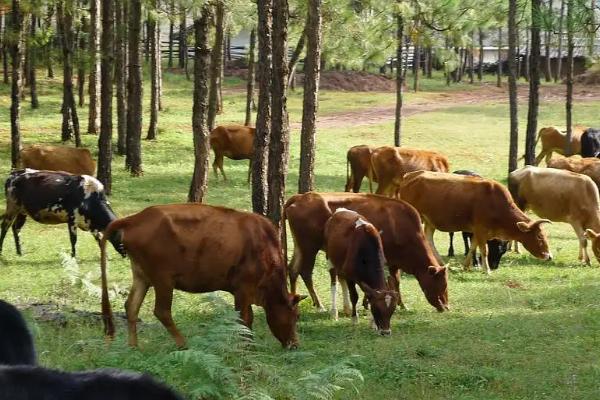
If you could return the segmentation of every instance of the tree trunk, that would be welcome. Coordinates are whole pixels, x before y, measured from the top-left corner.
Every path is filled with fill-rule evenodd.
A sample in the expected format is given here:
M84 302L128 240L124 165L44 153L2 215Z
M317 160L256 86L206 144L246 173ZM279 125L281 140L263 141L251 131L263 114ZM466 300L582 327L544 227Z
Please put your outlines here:
M46 59L47 74L48 78L54 78L53 61L53 41L50 41L44 46ZM54 13L54 9L52 5L48 3L47 8L46 18L44 20L44 26L46 31L50 30L52 25L52 21Z
M229 27L228 32L226 38L226 46L225 48L226 60L229 64L232 60L231 49L231 30Z
M206 191L208 174L209 146L208 138L210 133L207 125L208 107L207 108L210 51L208 41L210 12L211 8L209 5L205 5L202 9L200 17L194 20L195 44L194 81L193 108L192 119L195 159L195 163L193 175L188 196L188 202L202 202Z
M149 19L147 19L144 23L143 27L142 28L142 34L144 46L144 53L145 63L148 64L150 60L150 43L149 38L150 34L149 29Z
M565 6L565 0L561 0L560 15L559 19L558 38L558 47L557 52L558 52L556 73L554 79L555 82L558 82L562 77L562 61L563 55L562 51L563 35L564 16Z
M530 26L526 26L526 49L524 61L525 62L524 69L524 77L526 81L530 81L530 70L531 58L530 60L531 52L531 42L530 37L531 31Z
M142 81L142 69L140 51L140 37L142 21L141 4L141 0L131 0L128 2L129 24L128 22L129 31L128 40L129 60L128 89L127 100L128 104L127 121L127 149L126 166L130 171L132 176L139 176L143 173L141 151L142 107L142 96L143 92Z
M483 31L480 27L478 30L479 38L479 57L478 62L479 60L478 71L478 80L481 82L483 78L483 70L484 48L484 35Z
M0 16L4 22L4 29L2 37L2 44L1 48L3 63L3 80L4 84L9 84L9 69L8 62L9 64L8 57L9 47L7 43L6 36L9 28L8 26L9 22L8 17L7 19L8 14L4 14Z
M11 123L11 166L13 169L18 167L20 159L21 142L20 125L20 102L21 78L22 42L21 38L23 33L23 15L20 0L11 0L11 6L10 31L14 39L10 45L12 73L11 98L11 107L10 111Z
M78 106L83 107L85 103L85 62L86 46L85 37L89 30L89 27L85 15L82 15L81 20L81 27L80 29L78 49L79 49L78 66L77 77L78 99Z
M99 181L103 183L107 195L111 195L112 181L111 165L112 157L112 102L113 92L114 52L114 7L113 0L102 0L101 5L102 22L101 47L101 128L98 140L98 159L97 176Z
M30 71L29 82L30 87L31 103L32 108L35 109L39 108L39 102L37 94L36 64L37 58L37 43L32 43L30 46L29 63L30 63L29 67ZM31 38L36 38L37 18L33 13L31 16Z
M304 68L304 90L301 138L299 183L298 189L299 193L303 193L314 190L314 172L315 152L316 118L318 106L318 97L320 74L321 36L322 25L321 12L321 0L310 0L308 5L307 32L307 53Z
M569 157L572 153L571 145L572 131L572 112L573 90L573 68L574 46L574 36L573 38L574 30L574 0L567 0L567 54L566 77L566 122L567 128L565 150L565 155Z
M90 48L90 65L89 88L89 102L88 125L87 133L92 134L98 134L100 127L100 106L98 98L100 91L100 84L99 80L100 70L100 65L98 55L100 46L99 39L99 6L100 0L90 0L90 36L89 40Z
M530 85L528 114L526 136L526 140L525 163L530 165L534 163L535 155L535 139L537 128L537 124L539 101L540 69L539 71L540 57L540 10L541 0L532 0L532 7L531 42L530 59L529 65L530 71Z
M252 107L254 100L255 69L255 58L256 36L256 31L253 27L250 34L250 40L248 56L248 63L247 86L246 108L245 125L250 127L252 116Z
M268 183L267 179L268 161L268 151L271 132L271 99L272 65L271 61L273 41L272 32L272 12L273 0L257 0L258 16L258 42L259 46L257 80L259 84L258 109L254 142L254 150L252 162L252 206L255 213L266 215L267 211L267 201Z
M405 48L404 55L405 53L404 60L403 77L404 82L406 79L407 72L409 68L408 64L409 48L409 41L407 40L405 44Z
M175 15L175 0L170 0L169 23L169 29L168 60L168 68L173 68L173 53L174 41L173 37L174 33L174 23L173 19Z
M221 78L221 70L223 62L223 34L224 12L224 5L222 0L218 0L216 3L216 29L214 46L211 54L210 75L210 84L208 110L208 125L211 132L215 127L215 122L218 109L218 94Z
M158 73L157 52L159 49L156 32L157 28L157 22L153 16L150 16L147 21L147 40L149 40L151 57L150 58L151 95L150 108L150 120L146 140L155 140L157 135L158 115ZM157 4L156 0L152 0L148 6L153 10L157 10Z
M398 147L401 146L402 128L402 117L403 95L403 90L404 78L402 72L403 45L404 37L403 31L404 29L404 20L402 14L398 13L396 16L396 21L397 25L396 30L396 100L395 115L394 138L394 145ZM402 2L402 0L398 0L398 4Z
M433 50L431 46L429 46L428 49L428 57L429 61L426 74L427 78L431 79L432 77L432 72L434 60L433 54Z
M304 48L305 44L308 26L308 19L304 27L300 37L290 59L289 65L289 69L290 73L289 72L288 86L294 90L294 84L296 72L296 68L301 54Z
M498 27L498 42L497 63L497 87L501 88L502 82L502 27Z
M187 50L186 20L186 9L182 4L180 7L180 13L179 36L179 48L178 57L179 55L178 63L178 67L182 69L186 68Z
M413 91L416 93L419 89L419 75L421 59L421 54L420 39L421 38L417 37L414 42L414 47L413 70Z
M469 83L472 84L474 83L474 46L475 36L475 32L474 29L471 33L471 44L469 50L469 55L468 59L469 67Z
M509 73L508 80L510 111L510 136L508 172L509 173L517 169L518 147L518 109L517 86L517 74L516 55L517 36L518 32L516 19L517 11L517 0L509 0L508 29L508 63Z
M551 39L552 29L551 25L546 27L544 38L545 44L545 70L544 68L545 80L547 82L551 82L552 80L551 64L550 51L550 43ZM553 11L553 1L549 0L548 10L550 15Z
M281 230L281 219L285 195L285 189L289 155L289 123L287 109L287 81L288 77L287 44L289 9L288 0L273 0L273 61L271 135L269 147L268 175L269 189L268 193L267 216Z
M163 95L163 81L162 60L161 43L160 38L161 34L160 27L160 21L156 25L156 40L157 46L155 56L156 56L157 70L158 77L157 81L158 85L157 95L158 111L163 111L162 101Z
M117 38L115 48L115 75L117 106L117 154L122 155L126 155L126 140L127 124L126 115L127 111L126 88L127 77L126 76L126 53L124 48L126 40L124 14L124 0L115 0L115 21Z
M517 59L516 61L517 75L517 80L520 79L521 75L521 69L522 71L521 64L521 57L520 36L520 29L517 22L516 27L517 32L516 37L516 55Z

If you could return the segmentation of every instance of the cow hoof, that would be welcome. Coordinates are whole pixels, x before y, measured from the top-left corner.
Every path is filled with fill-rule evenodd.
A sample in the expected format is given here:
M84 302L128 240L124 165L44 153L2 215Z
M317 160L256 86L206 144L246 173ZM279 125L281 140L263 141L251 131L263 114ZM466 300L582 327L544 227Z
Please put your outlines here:
M338 318L338 313L337 309L332 309L330 315L331 313L331 318L336 321L338 321L339 317Z
M318 306L317 307L318 312L324 313L327 312L327 309L320 305Z

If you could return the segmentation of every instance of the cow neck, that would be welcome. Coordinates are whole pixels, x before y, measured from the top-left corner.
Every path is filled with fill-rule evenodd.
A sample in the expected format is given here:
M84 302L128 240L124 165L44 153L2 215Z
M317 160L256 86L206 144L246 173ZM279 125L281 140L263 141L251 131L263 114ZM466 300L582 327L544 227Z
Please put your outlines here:
M587 226L584 227L587 228L585 229L590 228L596 232L600 232L600 210L594 210L596 211L592 213L592 218L588 221L587 222Z
M256 304L261 306L266 307L274 301L287 301L287 286L284 269L280 267L273 267L269 273L265 276L260 284L260 289L257 294Z

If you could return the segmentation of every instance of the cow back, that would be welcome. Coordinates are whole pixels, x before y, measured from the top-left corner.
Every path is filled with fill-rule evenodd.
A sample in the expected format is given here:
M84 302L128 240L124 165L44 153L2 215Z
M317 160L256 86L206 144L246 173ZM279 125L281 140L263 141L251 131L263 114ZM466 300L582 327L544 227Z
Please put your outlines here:
M89 150L84 148L75 148L66 146L32 145L21 150L21 163L24 168L30 168L39 170L62 171L80 175L88 175L95 176L96 164Z

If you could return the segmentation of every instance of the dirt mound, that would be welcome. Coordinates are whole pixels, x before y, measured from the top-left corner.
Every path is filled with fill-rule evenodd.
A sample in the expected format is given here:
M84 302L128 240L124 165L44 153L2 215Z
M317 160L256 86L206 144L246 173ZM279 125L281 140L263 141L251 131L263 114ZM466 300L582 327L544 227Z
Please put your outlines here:
M344 91L394 91L396 87L396 81L382 75L363 72L345 71L341 72L335 71L326 71L321 74L320 84L320 88L325 90ZM299 81L302 82L302 76L299 76Z
M579 84L592 85L600 85L600 65L595 67L591 68L587 71L579 75L574 78L575 82Z

